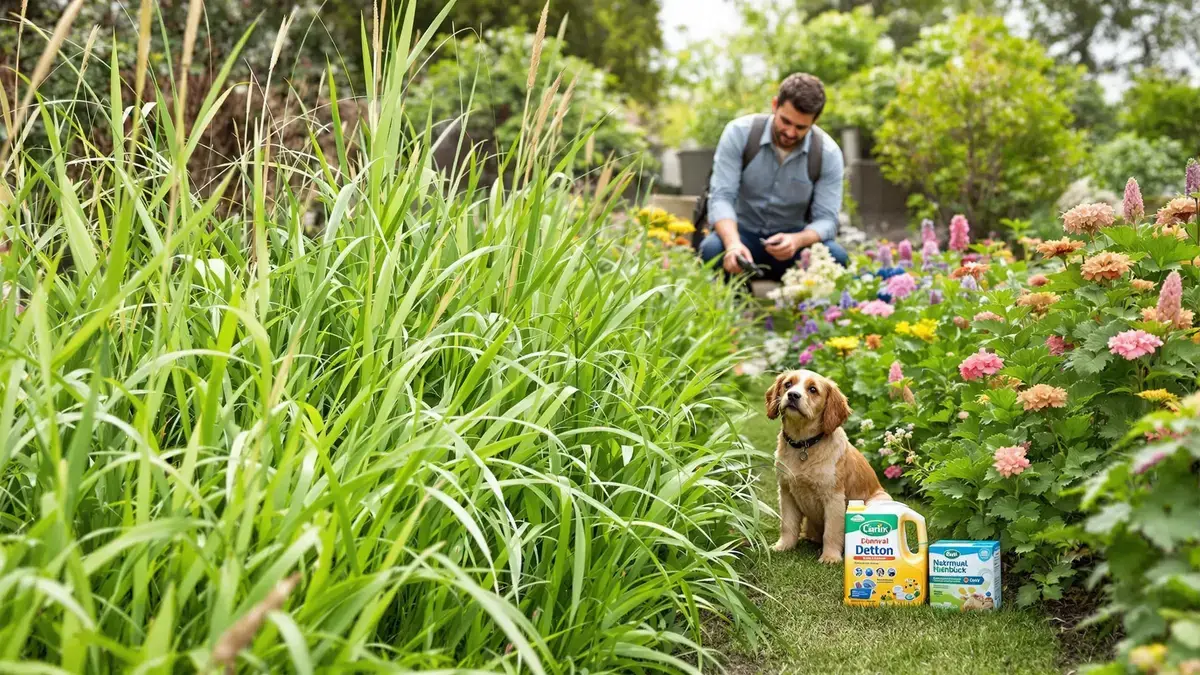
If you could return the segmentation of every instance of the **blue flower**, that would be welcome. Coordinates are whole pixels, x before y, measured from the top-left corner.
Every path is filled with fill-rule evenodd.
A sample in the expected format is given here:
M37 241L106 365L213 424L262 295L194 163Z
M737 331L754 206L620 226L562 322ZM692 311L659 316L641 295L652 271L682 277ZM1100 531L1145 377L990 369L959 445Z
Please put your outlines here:
M767 332L775 332L775 327L774 316L768 315L765 320L765 328Z
M856 302L848 290L844 290L839 303L839 307L844 310L846 310L856 306Z
M810 318L805 323L801 331L801 336L805 338L815 334L819 333L820 329L819 325L815 320Z
M907 273L905 269L901 267L896 266L894 267L889 267L881 268L875 275L885 281L890 278L896 276Z
M892 295L884 291L879 291L877 295L878 299L888 303L891 303L893 299Z
M979 287L978 283L973 276L965 276L961 282L962 287L966 290L973 291L978 291Z
M939 290L935 289L930 291L930 304L933 305L941 304L944 300L944 294Z

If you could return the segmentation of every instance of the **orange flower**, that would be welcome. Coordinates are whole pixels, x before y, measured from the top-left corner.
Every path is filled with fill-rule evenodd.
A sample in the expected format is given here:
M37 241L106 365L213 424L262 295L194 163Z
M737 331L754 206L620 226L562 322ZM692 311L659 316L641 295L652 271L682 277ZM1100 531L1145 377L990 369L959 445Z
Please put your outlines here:
M1145 292L1152 291L1156 286L1154 282L1147 280L1134 278L1131 282L1132 286L1137 290L1141 292Z
M1064 389L1045 384L1038 384L1019 393L1017 398L1018 402L1022 403L1025 411L1036 411L1048 408L1061 408L1065 406L1067 401L1067 393Z
M867 348L873 350L879 349L882 343L882 336L877 334L871 334L866 336L865 340Z
M1057 294L1048 292L1040 292L1036 293L1024 293L1017 301L1017 306L1023 306L1030 307L1034 314L1041 316L1047 312L1050 306L1058 302L1060 298Z
M952 272L951 279L960 279L966 276L971 276L980 281L989 269L989 265L972 262L968 262L963 265Z
M1192 310L1180 309L1178 314L1170 324L1174 329L1183 330L1192 328L1194 319L1194 313ZM1157 315L1157 309L1153 307L1142 309L1143 320L1149 322L1160 322ZM1164 321L1160 323L1169 323Z
M1093 281L1097 281L1102 279L1113 280L1121 277L1131 268L1132 262L1126 255L1119 253L1103 252L1085 260L1082 269L1083 278Z
M1170 201L1157 212L1156 221L1156 225L1171 225L1190 222L1196 216L1196 207L1195 200L1185 197L1180 197Z
M1083 247L1083 242L1075 241L1064 238L1065 239L1047 241L1037 246L1037 250L1046 258L1066 258Z
M1189 236L1185 228L1181 225L1172 225L1168 224L1154 229L1152 233L1156 237L1166 237L1173 236L1179 240L1187 240Z

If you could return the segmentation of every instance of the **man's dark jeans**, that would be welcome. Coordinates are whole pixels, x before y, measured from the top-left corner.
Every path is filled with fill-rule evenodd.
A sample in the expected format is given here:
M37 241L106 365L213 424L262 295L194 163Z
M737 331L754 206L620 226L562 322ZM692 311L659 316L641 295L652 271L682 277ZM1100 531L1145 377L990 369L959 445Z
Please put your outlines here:
M749 232L739 229L739 235L743 243L749 250L756 264L767 266L762 269L763 274L760 278L779 281L785 271L795 265L800 259L804 249L797 251L793 259L780 261L770 255L760 239L770 236ZM724 255L725 247L716 232L711 232L701 243L699 250L700 257L706 263ZM835 260L845 267L849 263L849 257L845 249L834 240L827 240L822 242L829 250ZM716 267L721 269L721 263L717 262Z

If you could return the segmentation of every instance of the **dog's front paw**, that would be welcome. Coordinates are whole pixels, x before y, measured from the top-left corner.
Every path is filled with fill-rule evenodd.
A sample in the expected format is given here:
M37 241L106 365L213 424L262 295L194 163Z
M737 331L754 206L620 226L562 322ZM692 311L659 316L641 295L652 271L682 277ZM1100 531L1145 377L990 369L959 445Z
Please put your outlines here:
M842 555L840 552L827 550L822 552L821 556L819 558L819 562L824 564L831 565L841 564L842 560Z
M781 538L772 546L772 550L779 552L789 551L795 548L797 542L794 540L786 540Z

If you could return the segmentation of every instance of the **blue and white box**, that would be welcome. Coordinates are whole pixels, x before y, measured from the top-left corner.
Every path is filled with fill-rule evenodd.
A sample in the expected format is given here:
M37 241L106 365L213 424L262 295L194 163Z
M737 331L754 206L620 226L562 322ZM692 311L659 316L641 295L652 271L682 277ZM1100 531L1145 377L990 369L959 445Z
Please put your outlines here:
M1002 578L1000 548L1000 542L994 541L939 540L929 547L929 582L931 606L957 609L963 611L998 609L1001 605L1001 582Z

